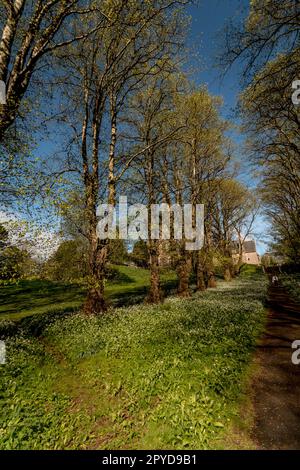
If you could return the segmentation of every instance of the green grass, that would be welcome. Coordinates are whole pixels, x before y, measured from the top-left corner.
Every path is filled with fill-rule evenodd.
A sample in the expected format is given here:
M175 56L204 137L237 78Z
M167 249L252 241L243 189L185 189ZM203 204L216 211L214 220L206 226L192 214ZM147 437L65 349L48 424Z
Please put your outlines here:
M257 279L261 278L263 272L261 266L247 264L243 264L240 270L240 276L243 278L247 277L245 278Z
M52 312L64 312L78 310L83 302L85 294L84 286L77 284L67 284L42 280L22 280L16 283L0 286L0 319L6 319L17 320L27 316ZM114 306L118 306L129 305L143 300L149 287L149 272L145 269L123 266L116 267L120 273L121 280L107 283L106 288L106 293L107 301ZM176 282L176 277L175 273L169 272L162 275L163 287L167 291L174 287Z
M10 322L6 322L7 365L2 366L0 449L197 449L222 448L227 434L238 414L253 350L265 320L263 301L265 293L265 279L250 276L228 283L221 283L220 287L184 300L172 297L159 306L139 305L113 310L101 318L88 318L78 313L58 318L50 315L36 316L20 321L18 334L10 333ZM43 319L38 332L33 326Z
M71 311L78 308L82 303L84 292L83 287L78 285L67 285L44 280L22 280L17 283L8 284L0 287L0 319L7 319L16 320L29 315L42 314L55 310L66 311Z

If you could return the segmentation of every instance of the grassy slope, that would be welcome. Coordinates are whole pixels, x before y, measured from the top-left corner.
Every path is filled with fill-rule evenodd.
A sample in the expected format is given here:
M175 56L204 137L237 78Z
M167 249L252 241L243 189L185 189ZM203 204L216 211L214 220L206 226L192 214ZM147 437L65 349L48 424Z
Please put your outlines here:
M119 309L102 318L86 318L78 314L53 320L37 339L30 335L30 322L25 330L7 340L8 362L3 368L0 443L0 448L18 449L39 448L191 448L222 448L222 441L237 414L252 351L265 319L262 304L265 288L263 278L246 276L231 284L222 283L219 287L185 301L170 297L162 306L137 306Z
M58 283L42 280L24 280L16 284L12 284L0 287L0 319L8 319L15 320L35 314L57 311L65 312L79 309L82 304L84 298L85 292L83 287L79 285ZM147 270L124 266L118 266L118 269L124 277L125 281L111 282L106 287L106 292L107 300L112 304L116 306L126 305L140 301L144 298L149 284L149 273ZM174 273L167 273L162 276L163 284L166 289L169 289L174 283L176 277Z

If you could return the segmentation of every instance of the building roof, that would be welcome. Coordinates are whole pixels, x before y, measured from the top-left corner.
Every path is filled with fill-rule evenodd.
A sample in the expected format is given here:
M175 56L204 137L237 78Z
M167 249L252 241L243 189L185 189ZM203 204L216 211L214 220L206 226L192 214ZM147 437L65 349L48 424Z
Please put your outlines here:
M256 246L255 241L251 240L247 241L246 240L243 244L243 248L245 253L252 253L256 252Z

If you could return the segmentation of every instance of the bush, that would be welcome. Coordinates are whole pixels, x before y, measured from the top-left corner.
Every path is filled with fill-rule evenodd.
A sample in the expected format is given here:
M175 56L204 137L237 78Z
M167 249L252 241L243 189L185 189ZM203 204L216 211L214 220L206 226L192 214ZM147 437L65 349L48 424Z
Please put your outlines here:
M57 281L70 282L82 279L88 274L88 265L87 246L82 240L76 239L78 240L69 240L63 241L56 251L44 266L43 275L46 279Z
M287 290L291 298L300 304L300 273L296 274L285 274L279 277L282 284Z
M0 258L0 280L10 281L19 279L24 278L31 275L34 271L35 265L34 261L30 257L29 253L14 246L9 246L1 251Z
M134 282L128 275L123 272L122 272L116 267L111 266L107 265L106 268L105 277L108 281L112 282L121 283L129 283Z
M137 266L143 268L147 268L149 263L149 255L147 245L145 241L141 240L138 240L134 245L132 253L129 255L129 259Z

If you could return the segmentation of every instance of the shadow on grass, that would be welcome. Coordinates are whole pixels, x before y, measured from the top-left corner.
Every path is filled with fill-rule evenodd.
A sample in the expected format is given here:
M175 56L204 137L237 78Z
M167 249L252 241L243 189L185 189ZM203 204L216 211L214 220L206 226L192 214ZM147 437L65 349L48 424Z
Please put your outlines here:
M45 280L23 280L17 283L1 286L0 293L0 321L1 323L0 332L6 335L19 327L28 334L38 336L49 323L58 316L65 316L79 311L83 303L86 291L85 286L76 284L67 284L59 282L53 282ZM106 299L109 307L124 307L145 302L149 289L149 280L143 271L140 278L127 276L122 273L122 282L111 282L108 286L106 292ZM166 297L174 292L177 284L175 279L162 281L162 288Z
M145 302L145 300L149 291L149 286L136 286L136 287L122 291L123 292L116 292L109 294L107 298L108 304L114 307L126 307L131 305L138 304ZM175 293L177 285L177 280L171 280L162 282L162 289L165 297Z
M41 280L27 280L1 287L0 292L0 319L2 314L16 314L23 311L36 310L38 314L40 309L50 308L57 304L61 304L78 302L82 300L84 292L83 286L72 284L53 283L49 281Z

